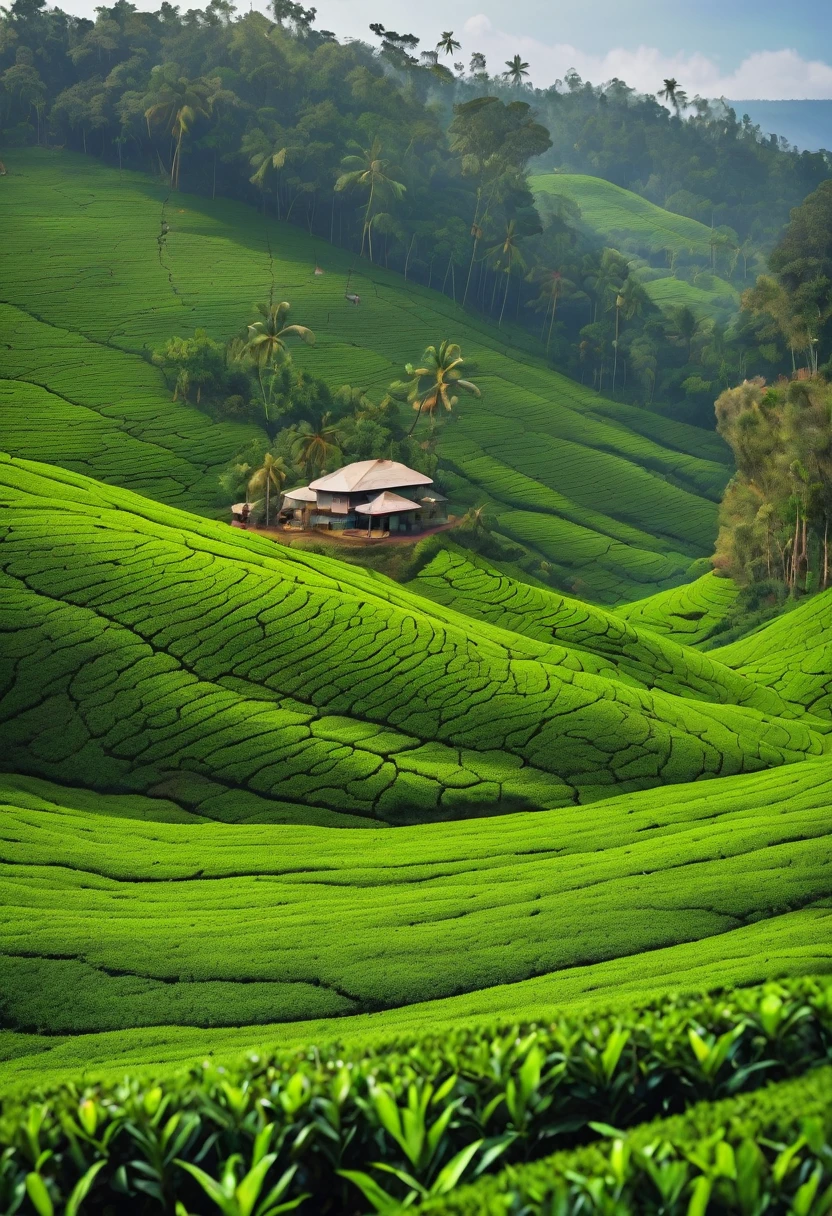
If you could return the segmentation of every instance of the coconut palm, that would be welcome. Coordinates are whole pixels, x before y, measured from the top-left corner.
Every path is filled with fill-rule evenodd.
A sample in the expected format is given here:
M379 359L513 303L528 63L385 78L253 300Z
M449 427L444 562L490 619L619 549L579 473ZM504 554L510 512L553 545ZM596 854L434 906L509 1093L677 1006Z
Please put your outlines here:
M448 56L452 56L456 50L460 49L461 43L453 37L453 31L443 31L441 38L436 45L437 51L442 51Z
M360 256L363 256L365 241L368 241L370 260L373 261L372 246L372 221L374 205L378 198L392 197L398 200L402 198L406 190L404 185L391 177L388 172L389 162L382 157L383 146L379 138L375 137L370 148L363 148L352 140L348 145L356 151L345 157L340 164L344 171L337 179L335 189L339 191L350 189L360 189L367 192L367 201L364 216Z
M285 481L289 471L283 459L274 457L270 452L266 452L261 467L254 472L248 482L248 495L263 493L265 498L265 524L268 528L270 520L270 498L272 489L279 493Z
M615 309L616 313L614 349L614 360L612 384L612 394L615 392L619 346L620 319L622 315L626 321L641 314L648 300L647 293L641 284L630 275L615 296Z
M663 88L657 92L657 96L666 100L674 109L677 114L687 103L688 98L686 92L679 87L678 81L674 78L668 78L663 81Z
M200 117L210 117L213 109L214 97L221 87L221 80L198 78L190 80L184 77L173 78L167 77L158 87L156 93L149 98L151 103L144 112L149 135L152 125L160 125L169 131L175 144L171 165L170 186L178 190L179 184L183 138Z
M541 280L541 285L538 298L534 305L535 309L544 313L543 325L544 329L548 320L549 322L546 344L546 352L548 356L557 307L560 300L573 292L575 285L573 281L565 277L561 270L544 271Z
M498 324L501 328L509 287L510 277L515 266L524 269L526 265L525 259L519 247L522 236L518 233L516 220L512 219L507 222L505 232L499 241L487 251L490 256L495 259L495 269L502 270L506 275L506 284Z
M243 349L256 365L263 399L267 428L270 423L267 392L263 380L263 370L273 366L286 351L288 338L297 337L309 345L314 345L315 335L309 328L296 324L286 325L285 320L291 306L289 302L284 301L277 304L258 304L257 309L263 319L248 325L248 339Z
M449 413L458 402L455 390L459 389L477 398L481 398L481 391L474 383L462 378L462 367L464 363L459 345L446 340L438 347L428 345L422 357L422 366L416 367L410 363L404 365L409 381L398 381L390 386L390 394L395 400L407 399L417 413L408 435L412 434L423 410L428 412L431 418L431 426L435 425L435 410L441 404Z
M323 414L317 426L303 421L298 428L298 436L293 448L293 457L305 466L308 477L311 481L313 473L322 471L328 463L340 458L343 435L337 423L333 422L331 414L328 412Z
M511 61L504 61L507 69L503 74L503 77L511 82L514 87L520 87L529 75L529 63L523 60L519 54L515 54Z

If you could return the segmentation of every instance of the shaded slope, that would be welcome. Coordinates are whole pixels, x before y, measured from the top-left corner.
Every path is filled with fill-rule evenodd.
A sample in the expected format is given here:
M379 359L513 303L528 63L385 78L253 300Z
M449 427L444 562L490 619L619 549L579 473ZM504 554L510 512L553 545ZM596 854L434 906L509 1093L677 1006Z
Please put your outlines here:
M583 809L356 834L318 828L176 824L106 817L61 806L61 790L4 781L0 845L0 990L6 1023L28 1031L73 1032L155 1025L240 1025L388 1008L540 977L532 988L515 990L515 1002L579 996L596 985L633 990L636 955L642 989L662 987L667 967L694 982L720 959L736 959L748 974L749 947L758 950L758 973L766 951L800 954L828 924L832 852L827 813L831 782L829 761L813 761L782 773L737 777L704 789L681 788L614 798L590 818ZM667 952L688 943L677 959Z
M579 653L471 621L334 560L304 555L72 474L25 462L0 463L4 650L3 744L8 762L24 771L115 791L160 792L216 818L242 814L230 790L249 793L245 814L304 820L309 807L326 823L331 811L410 820L587 801L621 790L758 769L822 753L826 744L812 722L790 721L759 709L691 700L634 687L583 668Z
M81 433L95 422L84 411L72 422L63 403L59 415L79 436L71 452L59 437L32 434L32 383L108 417L116 401L131 435L141 440L147 412L133 405L149 393L157 416L164 397L157 372L142 361L122 355L120 367L138 386L122 394L108 387L119 349L139 354L202 325L216 338L231 335L249 320L253 302L273 291L292 300L294 317L315 329L319 343L296 357L335 385L349 381L381 391L426 344L451 335L474 362L484 400L461 409L442 437L442 456L455 473L455 502L490 502L501 530L551 562L565 586L578 586L593 598L616 600L682 581L692 559L710 552L716 529L716 506L730 471L727 451L713 435L600 398L507 342L530 345L528 337L503 331L465 314L444 296L414 285L269 219L242 205L179 196L166 202L165 188L138 174L118 173L83 157L33 150L12 152L0 206L3 228L14 236L0 252L4 297L55 329L58 348L71 347L69 364L82 371L67 392L67 376L50 356L47 336L17 317L11 350L0 346L0 375L23 382L6 390L16 412L8 447L15 455L44 457L136 488L137 452ZM194 437L191 420L203 416L168 405L151 441L170 447L174 458L200 462L197 478L227 457L207 418L201 438ZM139 487L167 501L176 497L168 481L191 484L174 465L154 470ZM344 286L349 269L363 302L358 310L344 301ZM187 505L207 509L201 489ZM326 269L322 277L313 274L316 261ZM162 218L170 229L160 244ZM203 443L214 447L197 459Z

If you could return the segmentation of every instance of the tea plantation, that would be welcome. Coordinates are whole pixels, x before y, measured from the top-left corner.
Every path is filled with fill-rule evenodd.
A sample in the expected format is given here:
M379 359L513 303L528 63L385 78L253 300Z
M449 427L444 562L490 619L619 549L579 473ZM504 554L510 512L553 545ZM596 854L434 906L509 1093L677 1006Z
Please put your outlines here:
M667 210L632 192L601 178L581 174L552 173L534 176L531 180L533 190L539 194L562 195L577 204L584 222L610 242L623 235L639 240L652 252L687 252L705 257L710 257L710 229L703 223Z
M251 319L253 304L273 291L292 302L292 317L314 328L318 341L295 358L336 385L348 381L380 393L421 350L450 332L474 364L483 399L459 409L442 437L442 456L453 473L456 506L488 504L500 530L552 565L564 584L600 601L631 599L684 581L692 561L709 554L716 529L716 506L730 471L728 451L716 435L604 399L547 368L528 338L465 314L449 298L410 283L241 205L180 195L166 204L167 188L137 173L119 172L68 152L11 149L0 199L0 225L12 238L0 247L4 342L0 344L0 373L5 421L2 447L15 455L43 459L199 512L217 513L223 505L209 494L210 476L246 441L246 427L212 424L193 408L171 403L160 373L143 358L174 335L204 327L215 339L229 338ZM47 409L61 419L60 435L47 440L36 419ZM343 300L349 272L360 309Z
M342 300L351 257L240 205L175 196L154 181L58 151L8 150L0 195L0 274L0 1135L0 1212L25 1216L186 1216L218 1210L229 1216L361 1216L371 1210L578 1216L595 1212L828 1216L832 1168L828 1063L832 1060L831 591L814 597L745 638L712 650L740 592L704 569L730 464L718 437L597 396L550 371L516 333L481 324L446 298L364 264L352 274L361 309ZM215 474L255 431L174 401L147 353L177 332L235 333L272 287L319 336L303 361L328 379L382 390L409 358L450 331L474 361L484 399L463 405L440 439L458 504L488 505L499 530L551 565L572 595L525 583L454 543L425 548L408 584L220 522Z

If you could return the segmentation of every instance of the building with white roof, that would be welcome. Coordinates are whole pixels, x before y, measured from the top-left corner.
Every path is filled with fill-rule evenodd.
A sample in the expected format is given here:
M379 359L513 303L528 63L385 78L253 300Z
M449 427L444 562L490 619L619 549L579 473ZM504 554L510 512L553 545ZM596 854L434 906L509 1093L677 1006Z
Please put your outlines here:
M423 510L434 516L436 502L442 498L434 492L430 497L428 489L433 483L430 477L393 460L373 459L353 463L284 494L281 515L307 527L344 531L367 527L387 532L404 532L419 531Z

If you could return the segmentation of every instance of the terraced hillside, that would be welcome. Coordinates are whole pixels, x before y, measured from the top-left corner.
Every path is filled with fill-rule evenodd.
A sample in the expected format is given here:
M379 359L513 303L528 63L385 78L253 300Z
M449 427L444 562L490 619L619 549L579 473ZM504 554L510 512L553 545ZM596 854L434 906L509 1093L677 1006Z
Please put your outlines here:
M603 661L605 673L613 678L691 698L763 706L757 686L739 684L738 673L708 657L697 655L677 643L680 636L688 644L707 634L719 618L720 609L732 602L736 589L732 583L708 575L685 587L662 593L643 602L644 626L640 616L634 626L629 620L639 604L611 612L511 578L484 561L452 546L437 554L408 585L413 590L466 615L545 642L557 642ZM782 713L783 706L768 706Z
M196 410L171 403L159 372L142 357L172 336L203 326L216 338L229 337L250 319L253 303L274 291L292 301L293 317L313 327L319 342L296 356L336 385L348 381L380 392L427 343L451 336L474 362L484 399L461 408L442 436L442 456L453 472L454 506L488 503L500 530L549 563L564 586L601 602L629 599L684 581L692 561L710 552L716 529L716 505L729 474L728 452L717 436L609 401L549 370L535 354L523 351L522 339L464 314L448 298L409 283L241 205L177 196L149 178L104 167L90 158L36 149L9 152L0 200L0 224L12 237L0 249L5 340L0 346L5 448L16 455L50 461L197 511L215 513L222 505L211 492L215 472L246 439L246 428L213 425ZM357 310L343 299L349 271L363 302ZM54 429L39 425L46 412L61 423Z
M661 783L750 771L823 753L825 725L777 695L696 654L689 675L661 678L654 667L686 663L685 651L661 644L634 661L591 652L577 630L561 645L478 625L458 613L434 608L393 584L328 559L303 555L73 474L22 461L0 463L5 643L4 754L21 772L108 789L160 792L215 818L332 822L339 815L418 820L489 811L558 806Z

